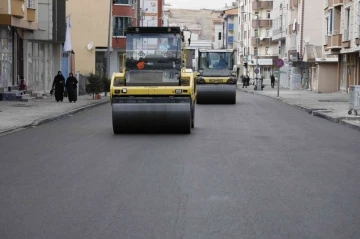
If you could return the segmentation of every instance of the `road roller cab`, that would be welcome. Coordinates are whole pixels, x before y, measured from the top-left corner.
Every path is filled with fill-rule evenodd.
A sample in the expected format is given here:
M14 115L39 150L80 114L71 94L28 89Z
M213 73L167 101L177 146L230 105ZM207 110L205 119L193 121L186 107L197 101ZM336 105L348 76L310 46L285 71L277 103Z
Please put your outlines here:
M234 70L234 51L230 49L215 50L211 50L201 49L198 53L198 65L197 75L195 79L197 86L197 104L206 103L225 103L236 104L236 88L237 80L236 73Z
M126 33L126 54L123 55L123 67L121 72L113 73L111 81L111 96L113 127L114 133L121 133L139 131L163 131L190 133L194 125L195 104L196 96L194 77L191 69L185 69L185 63L184 52L186 43L183 32L177 27L128 27Z

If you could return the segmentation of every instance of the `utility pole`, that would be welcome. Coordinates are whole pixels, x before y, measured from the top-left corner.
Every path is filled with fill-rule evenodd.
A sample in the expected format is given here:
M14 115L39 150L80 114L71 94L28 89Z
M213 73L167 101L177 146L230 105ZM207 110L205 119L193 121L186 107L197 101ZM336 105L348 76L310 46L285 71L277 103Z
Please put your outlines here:
M107 77L110 78L111 78L110 71L110 46L111 30L111 24L112 14L112 10L113 0L110 0L109 3L110 3L109 10L109 17L108 30L108 34L107 51Z
M279 42L279 49L281 49L281 42L283 31L283 20L284 16L283 15L283 11L284 7L282 5L281 7L281 27L280 25L281 29L281 36ZM277 92L277 97L279 97L280 85L280 68L278 68L279 75L278 76ZM281 50L279 50L279 58L281 58Z

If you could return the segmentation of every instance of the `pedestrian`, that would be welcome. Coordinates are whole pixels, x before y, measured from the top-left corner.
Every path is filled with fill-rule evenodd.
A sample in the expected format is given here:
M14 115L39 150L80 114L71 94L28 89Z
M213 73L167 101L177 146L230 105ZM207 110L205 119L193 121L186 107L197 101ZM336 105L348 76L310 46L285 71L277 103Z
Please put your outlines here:
M271 76L271 87L274 88L275 82L275 78L273 74Z
M58 73L55 77L52 86L51 95L54 90L55 90L55 98L57 102L61 101L62 103L64 96L65 79L64 77L61 72L62 71L58 71Z
M72 73L70 73L69 76L66 81L66 88L68 96L69 102L76 102L77 100L77 88L78 80L74 77Z
M21 79L19 86L19 90L21 95L25 94L27 86L26 85L25 80L24 82L24 77L19 78Z
M250 79L249 75L246 75L246 89L248 85L249 87L250 83Z

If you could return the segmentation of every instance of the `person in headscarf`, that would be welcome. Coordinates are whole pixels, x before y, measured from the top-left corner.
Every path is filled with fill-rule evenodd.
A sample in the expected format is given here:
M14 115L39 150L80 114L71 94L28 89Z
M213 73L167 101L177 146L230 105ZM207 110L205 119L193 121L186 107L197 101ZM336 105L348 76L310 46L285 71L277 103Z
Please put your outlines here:
M64 96L65 79L64 77L61 72L62 71L58 71L58 73L55 77L52 86L52 91L55 90L55 98L57 102L61 101L62 103Z
M70 73L69 76L66 81L66 88L68 95L69 102L76 102L77 100L77 88L78 80L74 77L72 73Z

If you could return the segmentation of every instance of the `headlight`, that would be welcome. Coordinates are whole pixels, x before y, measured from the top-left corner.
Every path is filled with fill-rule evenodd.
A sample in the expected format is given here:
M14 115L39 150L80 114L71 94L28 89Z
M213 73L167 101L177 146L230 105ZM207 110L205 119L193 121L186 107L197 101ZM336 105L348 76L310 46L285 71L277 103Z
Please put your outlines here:
M125 88L123 88L122 91L122 93L127 93L127 89Z

